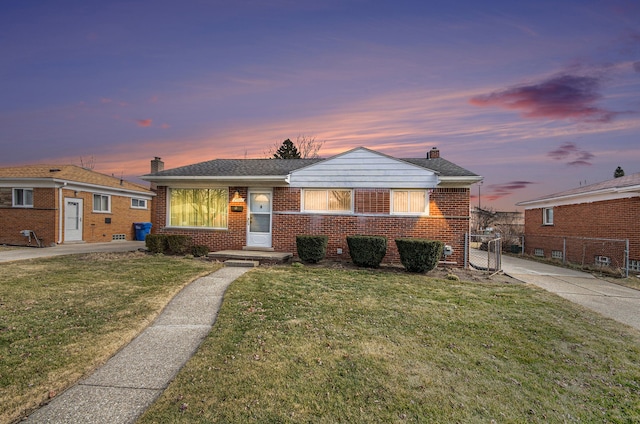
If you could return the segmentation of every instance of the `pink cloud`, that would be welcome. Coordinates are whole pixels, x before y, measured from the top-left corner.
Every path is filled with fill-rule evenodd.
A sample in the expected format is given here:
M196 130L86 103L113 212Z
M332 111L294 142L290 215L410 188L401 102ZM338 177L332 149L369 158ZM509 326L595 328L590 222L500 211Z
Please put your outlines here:
M166 123L164 123L159 127L162 129L166 129L170 128L170 125Z
M537 183L529 181L510 181L510 182L499 184L494 184L487 186L486 194L482 194L482 198L493 201L509 196L520 190L526 189L531 185Z
M531 118L572 119L589 122L608 122L614 118L617 113L595 106L596 101L602 97L599 92L600 84L600 78L586 76L560 75L535 84L517 86L488 94L473 97L468 101L474 106L495 106L510 110L518 110L524 118Z
M143 127L150 127L152 124L152 119L138 119L140 120L136 120L138 126Z

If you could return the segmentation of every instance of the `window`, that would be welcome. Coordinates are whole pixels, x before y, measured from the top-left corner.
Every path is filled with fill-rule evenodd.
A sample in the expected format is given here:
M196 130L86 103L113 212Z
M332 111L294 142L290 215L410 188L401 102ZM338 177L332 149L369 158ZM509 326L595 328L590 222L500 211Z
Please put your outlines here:
M392 214L428 214L428 196L426 190L392 190Z
M564 255L563 256L563 251L557 250L552 250L551 258L556 259L562 260Z
M640 260L629 260L629 271L636 271L636 272L640 271Z
M229 195L227 189L216 188L212 189L170 189L169 214L169 226L186 227L227 228L227 219Z
M599 267L603 267L610 266L611 264L611 259L606 256L598 255L596 256L595 257L594 264Z
M352 212L352 190L325 190L309 189L303 191L303 210L313 212Z
M110 196L98 194L93 194L93 212L110 212Z
M540 257L544 257L544 250L540 248L535 248L534 251L534 256Z
M553 208L544 208L543 211L543 224L546 225L553 225Z
M142 209L146 209L147 207L147 203L146 199L142 199L132 198L131 201L131 207L133 208Z
M33 207L33 189L28 189L13 189L13 207Z

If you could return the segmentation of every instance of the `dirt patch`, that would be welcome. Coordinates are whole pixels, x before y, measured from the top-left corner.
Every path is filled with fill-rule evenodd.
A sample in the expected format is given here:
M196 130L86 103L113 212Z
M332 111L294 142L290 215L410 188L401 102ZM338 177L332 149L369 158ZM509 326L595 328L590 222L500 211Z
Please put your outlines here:
M480 282L503 283L510 284L519 283L519 281L508 276L502 273L493 274L481 271L471 270L448 266L439 266L434 269L426 273L417 275L424 275L432 278L456 280L473 282ZM304 264L305 267L313 267L350 270L365 269L357 266L350 262L334 261L324 260L316 264ZM403 273L407 273L404 267L398 264L383 264L378 268L369 270L376 272ZM281 266L291 266L289 263ZM273 265L263 265L266 266L275 266Z

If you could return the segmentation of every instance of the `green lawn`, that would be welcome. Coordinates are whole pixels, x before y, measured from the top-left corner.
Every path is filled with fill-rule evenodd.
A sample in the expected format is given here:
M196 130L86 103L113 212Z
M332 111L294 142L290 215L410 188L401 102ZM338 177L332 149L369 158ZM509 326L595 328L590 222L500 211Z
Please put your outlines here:
M121 253L117 254L87 254L0 264L0 423L12 422L50 397L54 396L102 363L133 338L152 321L173 296L188 282L198 276L212 272L220 266L204 261L146 255L142 253Z
M640 422L640 333L585 310L547 292L521 284L446 281L400 272L361 271L314 268L277 267L256 269L244 275L230 286L212 333L155 405L141 418L140 423L236 423L255 422L266 423L479 422Z

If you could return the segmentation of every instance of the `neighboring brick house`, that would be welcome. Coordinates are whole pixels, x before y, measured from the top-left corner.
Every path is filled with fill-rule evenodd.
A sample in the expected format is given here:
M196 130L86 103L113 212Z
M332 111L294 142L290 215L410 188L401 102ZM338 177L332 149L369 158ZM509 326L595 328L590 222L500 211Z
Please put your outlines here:
M296 253L296 234L329 235L327 258L349 260L346 235L381 235L389 238L386 262L400 261L393 239L400 237L421 237L443 241L453 247L454 253L450 259L462 267L464 260L464 238L469 229L469 201L471 184L481 180L479 176L440 157L438 149L433 148L424 158L398 159L362 147L325 159L220 159L167 170L155 159L152 164L153 173L140 177L151 182L157 192L152 219L154 233L191 235L194 243L208 246L211 250L264 249Z
M581 187L518 203L525 208L525 253L587 265L608 265L623 269L626 245L623 241L628 240L628 248L629 270L640 271L640 172L594 184Z
M135 240L134 222L150 222L151 212L151 202L155 193L140 185L102 174L74 165L29 165L27 166L0 168L0 244L19 245L36 245L39 241L42 246L73 242L105 242L115 240ZM21 234L25 229L29 231L28 235Z

